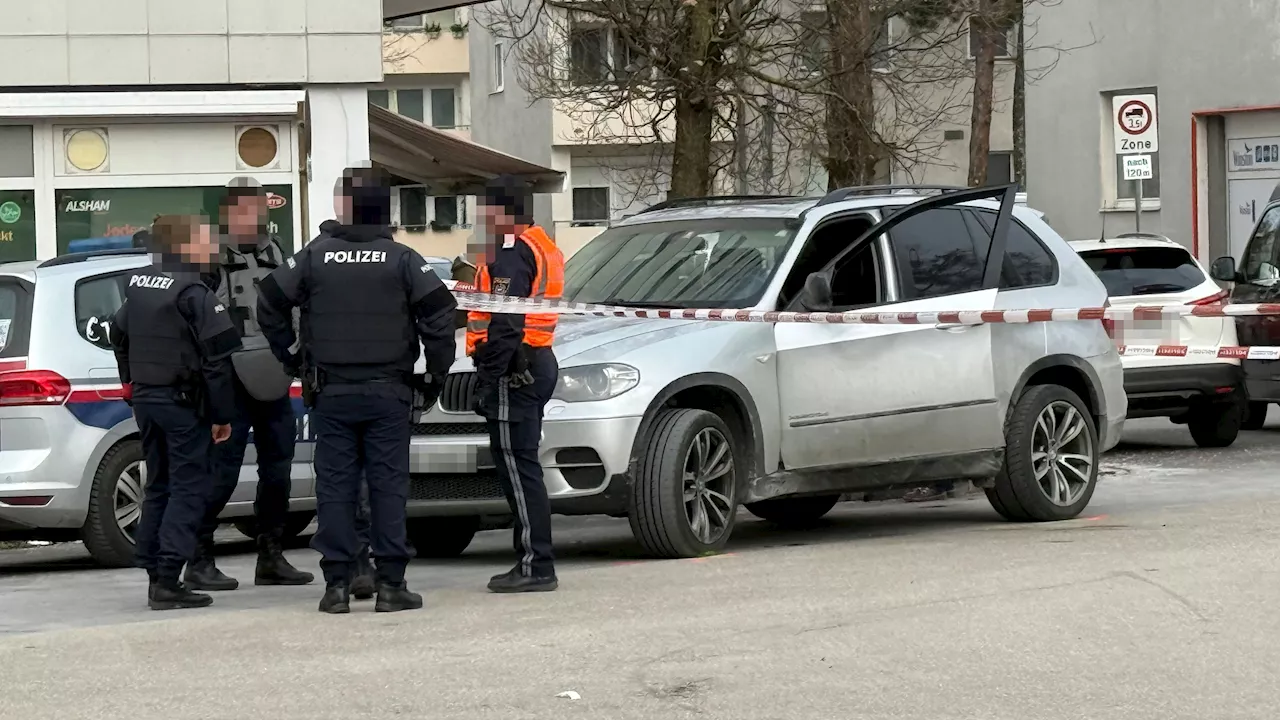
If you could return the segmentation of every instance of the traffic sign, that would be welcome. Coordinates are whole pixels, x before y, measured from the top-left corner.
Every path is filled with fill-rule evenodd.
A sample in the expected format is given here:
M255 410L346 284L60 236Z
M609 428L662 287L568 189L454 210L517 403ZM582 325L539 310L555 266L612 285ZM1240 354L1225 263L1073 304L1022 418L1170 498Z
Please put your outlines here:
M1158 139L1156 105L1156 96L1152 94L1140 95L1118 96L1113 98L1113 105L1115 152L1120 155L1153 153L1158 151Z
M1153 170L1150 155L1128 155L1123 158L1124 180L1128 181L1153 179Z

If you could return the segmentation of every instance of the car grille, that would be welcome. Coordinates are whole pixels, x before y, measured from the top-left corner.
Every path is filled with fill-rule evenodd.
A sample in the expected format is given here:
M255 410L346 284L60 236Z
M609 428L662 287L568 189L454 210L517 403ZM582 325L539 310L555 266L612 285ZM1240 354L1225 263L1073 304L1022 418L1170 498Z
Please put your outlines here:
M448 412L471 412L476 389L477 377L475 372L469 373L455 373L447 376L442 389L439 400L442 409Z
M500 500L505 498L501 484L495 474L444 474L416 475L411 477L408 499L412 501L455 501L478 500Z
M412 427L412 436L448 436L471 435L488 435L486 423L414 423Z

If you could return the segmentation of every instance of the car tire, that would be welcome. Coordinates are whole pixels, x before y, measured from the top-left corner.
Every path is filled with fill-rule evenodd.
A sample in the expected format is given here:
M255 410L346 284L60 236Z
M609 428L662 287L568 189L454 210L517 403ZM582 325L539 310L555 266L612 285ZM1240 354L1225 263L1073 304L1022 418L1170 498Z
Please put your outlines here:
M757 517L783 527L803 527L811 524L820 519L833 509L840 499L839 495L795 497L773 499L745 504L746 509Z
M85 522L81 534L85 547L97 563L110 567L135 567L135 540L122 528L117 518L117 511L126 509L128 501L127 491L120 484L121 478L129 471L138 482L126 486L137 492L136 505L137 518L131 523L135 532L141 515L145 473L136 471L146 466L141 442L135 438L116 443L102 459L94 476ZM129 509L130 516L135 510Z
M1252 431L1260 430L1264 427L1270 404L1266 402L1259 402L1256 401L1247 403L1247 410L1241 425L1241 430Z
M455 558L461 555L472 542L481 525L481 518L477 516L444 516L440 517L412 518L407 522L407 529L409 538L416 551L416 558L442 559Z
M1193 439L1200 448L1224 448L1233 444L1242 428L1246 409L1245 404L1240 402L1228 402L1224 403L1215 403L1193 412L1189 419L1188 426Z
M1028 388L1010 409L1005 425L1005 451L1004 466L986 493L993 507L1005 518L1016 521L1054 521L1077 517L1088 504L1096 487L1099 458L1097 434L1093 418L1077 395L1066 388L1055 385L1038 385ZM1049 435L1059 438L1067 434L1060 447L1054 446ZM1065 430L1061 434L1056 431L1060 424ZM1064 449L1068 451L1058 457L1057 453ZM1051 429L1049 412L1054 420Z
M635 538L649 555L664 558L691 558L719 552L727 543L736 520L740 458L731 433L721 418L710 412L697 409L672 408L660 410L653 419L651 430L636 466L630 489L628 518ZM693 479L686 481L686 470L690 466ZM694 499L686 502L687 492L692 492Z
M314 512L295 512L289 514L286 518L282 534L282 540L291 540L302 534L310 525L316 517ZM234 527L242 534L251 539L256 539L258 535L258 525L255 517L245 517L233 521Z

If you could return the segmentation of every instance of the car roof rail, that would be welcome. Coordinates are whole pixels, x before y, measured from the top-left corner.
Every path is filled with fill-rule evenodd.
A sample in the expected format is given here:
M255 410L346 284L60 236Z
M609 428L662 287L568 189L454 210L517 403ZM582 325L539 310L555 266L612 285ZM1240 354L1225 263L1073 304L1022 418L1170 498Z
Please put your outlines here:
M96 259L123 256L145 255L151 252L148 248L117 248L64 254L42 262L36 267L39 269L83 262Z
M801 199L798 195L719 195L713 196L683 198L667 200L646 208L635 213L631 216L662 210L686 207L705 207L717 204L745 203L770 200Z
M889 184L885 185L855 186L840 188L827 193L814 207L818 207L842 201L856 195L885 195L900 191L931 191L943 193L977 189L962 186L915 184Z

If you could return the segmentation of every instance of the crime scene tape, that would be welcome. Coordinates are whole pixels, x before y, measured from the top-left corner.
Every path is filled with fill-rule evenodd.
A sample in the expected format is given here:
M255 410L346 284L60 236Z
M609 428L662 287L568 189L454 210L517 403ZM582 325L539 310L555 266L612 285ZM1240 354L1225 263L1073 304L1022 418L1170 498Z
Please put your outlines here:
M1146 345L1142 346L1126 345L1118 345L1117 352L1121 355L1143 357L1171 357L1231 359L1280 360L1280 346L1236 346L1196 347L1176 345Z
M469 285L458 283L453 286L459 309L502 314L559 314L625 318L777 323L912 325L935 324L953 325L1006 324L1100 320L1160 320L1186 316L1207 317L1280 316L1280 304L1178 305L1049 309L885 312L809 312L726 309L654 309L502 296L477 292Z

